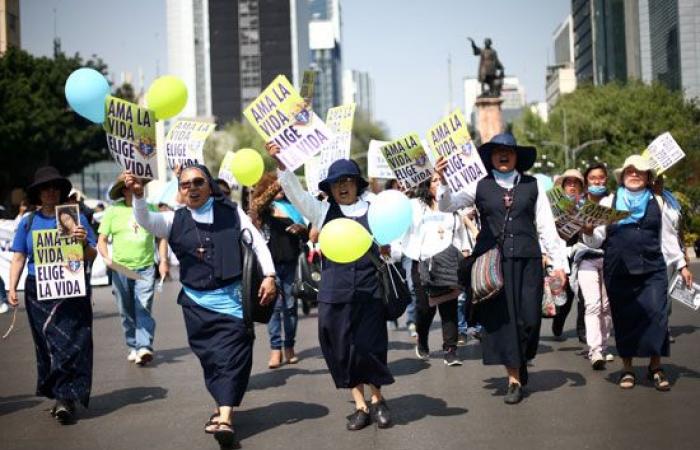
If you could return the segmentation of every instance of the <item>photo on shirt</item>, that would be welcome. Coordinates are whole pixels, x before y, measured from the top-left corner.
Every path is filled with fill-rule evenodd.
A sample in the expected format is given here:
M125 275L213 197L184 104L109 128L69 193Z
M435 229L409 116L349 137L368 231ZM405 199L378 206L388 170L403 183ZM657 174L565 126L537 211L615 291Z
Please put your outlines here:
M66 205L60 205L56 207L56 220L59 237L70 237L75 229L80 226L79 211L79 205L68 204Z

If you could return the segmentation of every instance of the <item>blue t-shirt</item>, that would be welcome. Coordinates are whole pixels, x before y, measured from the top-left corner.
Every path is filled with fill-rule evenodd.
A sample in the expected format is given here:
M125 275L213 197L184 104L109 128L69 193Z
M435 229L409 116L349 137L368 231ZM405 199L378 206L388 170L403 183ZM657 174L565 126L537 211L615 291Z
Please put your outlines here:
M22 218L16 231L11 249L11 251L22 253L27 256L27 264L28 275L35 276L35 267L33 259L33 252L32 231L36 230L57 229L56 216L48 217L37 210L34 214L31 230L27 230L27 222L31 214L27 214ZM87 230L87 241L90 246L96 247L96 237L92 228L88 223L87 219L84 215L80 214L80 224Z

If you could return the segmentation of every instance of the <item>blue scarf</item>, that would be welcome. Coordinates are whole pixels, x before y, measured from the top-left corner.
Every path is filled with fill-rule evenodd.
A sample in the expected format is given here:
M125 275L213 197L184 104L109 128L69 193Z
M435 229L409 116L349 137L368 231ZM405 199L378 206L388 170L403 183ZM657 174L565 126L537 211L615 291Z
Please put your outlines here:
M623 187L619 187L616 194L617 196L615 207L618 210L630 212L630 216L618 222L618 225L637 223L644 217L648 203L652 197L652 192L648 189L636 192L632 192Z
M280 210L296 224L304 225L305 223L303 216L299 212L289 201L285 200L278 201L272 201L274 207Z
M681 206L677 199L675 198L671 192L665 189L662 192L662 194L663 198L668 205L673 209L677 210L681 210Z

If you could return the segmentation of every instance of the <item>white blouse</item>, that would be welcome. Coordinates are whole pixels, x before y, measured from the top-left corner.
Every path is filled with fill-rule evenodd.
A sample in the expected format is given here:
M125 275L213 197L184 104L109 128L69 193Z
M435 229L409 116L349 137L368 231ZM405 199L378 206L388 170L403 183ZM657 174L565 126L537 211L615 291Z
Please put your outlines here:
M677 222L677 211L670 207L659 196L649 201L658 201L662 212L661 241L661 250L667 266L675 270L679 270L686 266L685 258L678 239ZM594 229L593 234L589 235L583 234L583 240L586 245L593 248L600 248L605 240L607 235L607 228L604 224ZM614 195L611 194L600 201L601 206L611 207Z
M548 255L552 262L553 268L567 271L568 267L566 249L557 232L554 219L548 199L540 190L538 184L538 193L536 202L535 223L543 253ZM441 184L438 191L438 203L441 211L450 212L474 205L475 201L477 183L472 183L458 193L452 193L447 186ZM497 183L507 189L513 186L516 173L509 178L502 180L496 179Z
M451 214L437 210L433 210L418 199L412 199L411 203L413 210L413 219L412 223L401 240L404 255L413 260L420 261L435 255L445 249L451 244L459 250L470 250L466 229L459 214Z
M137 223L157 237L168 239L174 218L174 211L158 212L149 211L145 198L140 198L133 196L133 213ZM249 218L239 206L237 210L239 217L241 230L249 230L253 239L252 247L256 254L261 265L263 272L266 276L275 274L275 268L271 255L263 237L258 230L252 223ZM207 213L199 214L194 210L189 208L195 222L213 224L213 207Z

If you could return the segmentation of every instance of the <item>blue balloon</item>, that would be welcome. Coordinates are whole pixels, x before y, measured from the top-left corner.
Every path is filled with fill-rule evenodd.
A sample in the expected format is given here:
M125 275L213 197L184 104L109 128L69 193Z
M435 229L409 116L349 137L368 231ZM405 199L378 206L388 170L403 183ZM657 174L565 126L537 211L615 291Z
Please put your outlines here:
M551 189L554 185L552 178L544 174L534 174L534 178L535 177L540 188L545 192Z
M98 71L90 68L81 68L74 71L67 79L65 85L65 95L68 103L75 112L93 122L98 124L104 122L105 110L105 99L110 92L109 84L105 77Z
M401 192L397 190L386 190L377 195L375 199L370 204L368 212L368 220L370 228L375 240L381 245L387 245L404 234L411 224L413 217L413 213L411 204L408 198Z

